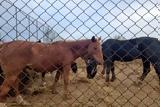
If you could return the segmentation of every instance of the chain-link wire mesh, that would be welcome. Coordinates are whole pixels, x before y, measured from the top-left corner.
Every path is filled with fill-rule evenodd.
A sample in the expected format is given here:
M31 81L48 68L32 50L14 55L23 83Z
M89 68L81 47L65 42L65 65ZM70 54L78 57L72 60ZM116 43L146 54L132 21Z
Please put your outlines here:
M93 36L101 36L103 42L111 38L123 40L141 37L154 37L159 39L160 34L159 31L159 6L157 0L2 0L0 3L0 38L2 42L5 42L15 40L38 41L45 42L52 42L64 40L77 40L89 38ZM105 107L112 106L122 106L126 107L131 106L135 106L144 107L142 106L159 107L160 105L160 87L158 84L159 79L155 72L154 68L151 65L151 72L147 76L140 86L136 86L134 83L141 74L143 70L143 66L142 61L138 59L131 62L115 62L115 74L117 78L114 82L110 82L110 84L106 84L105 80L100 77L100 72L103 68L100 66L98 66L98 72L95 78L89 81L86 77L86 66L82 60L78 58L77 62L78 68L78 72L75 74L71 74L70 79L71 81L69 87L71 96L71 100L63 100L63 84L61 80L57 86L58 94L52 94L50 91L50 87L54 79L50 74L46 74L45 79L47 84L45 88L41 89L40 93L35 93L30 96L27 92L24 96L27 101L31 102L33 107L41 107L43 106L48 107L61 106L59 107L73 106L77 107L86 106L107 106ZM32 76L34 75L34 79L27 74L24 78L29 77L31 86L27 86L23 83L21 84L29 89L34 90L40 86L37 84L42 82L40 77L35 76L35 74L31 74ZM13 106L12 99L8 99L9 106ZM127 49L125 53L129 53Z

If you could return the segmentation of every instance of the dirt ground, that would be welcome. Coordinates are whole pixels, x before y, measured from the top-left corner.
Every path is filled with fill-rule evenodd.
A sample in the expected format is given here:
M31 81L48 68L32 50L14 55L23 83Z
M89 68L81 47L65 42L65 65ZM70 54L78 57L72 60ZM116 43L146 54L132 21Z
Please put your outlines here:
M117 79L113 82L110 82L110 84L106 84L104 79L100 78L100 73L102 69L99 65L98 69L98 73L94 79L90 80L89 81L86 77L86 72L82 62L80 62L78 72L75 76L75 74L71 73L70 79L70 84L69 86L71 98L72 99L66 100L63 99L63 80L61 79L58 84L57 88L58 92L58 94L52 94L50 88L52 84L54 78L50 75L46 75L47 87L48 88L41 89L41 93L38 94L33 96L30 95L24 96L24 100L25 99L31 103L32 105L27 107L122 107L120 106L127 107L147 107L145 106L154 107L160 107L160 87L158 84L158 77L152 67L151 71L141 86L137 86L135 83L142 72L142 64L140 60L136 60L131 62L126 63L122 62L115 62L115 71ZM8 102L8 106L11 107L20 107L22 106L15 104L12 100L14 99L9 97ZM33 90L35 87L35 89L39 87L38 82L34 82L32 86ZM39 81L41 80L37 80L35 81Z

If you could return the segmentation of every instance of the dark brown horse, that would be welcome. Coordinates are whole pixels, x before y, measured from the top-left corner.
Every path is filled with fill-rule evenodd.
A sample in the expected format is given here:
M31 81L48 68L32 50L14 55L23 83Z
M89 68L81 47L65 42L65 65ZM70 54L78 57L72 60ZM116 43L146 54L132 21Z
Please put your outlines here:
M3 44L0 49L0 63L1 67L5 74L5 79L3 83L0 88L0 102L4 102L6 97L6 95L11 87L15 88L16 94L17 102L23 104L27 104L20 95L19 91L18 90L18 77L24 68L29 67L33 69L38 72L51 72L55 70L58 70L56 76L53 87L53 89L54 93L56 90L56 85L59 78L61 72L63 73L64 85L64 94L67 98L68 94L69 72L71 67L71 65L76 59L80 57L84 59L93 58L98 62L96 63L102 64L103 62L102 52L100 43L100 39L96 39L93 35L92 39L73 41L56 42L51 44L38 43L34 42L20 41L14 41L6 43ZM3 104L5 103L0 103Z

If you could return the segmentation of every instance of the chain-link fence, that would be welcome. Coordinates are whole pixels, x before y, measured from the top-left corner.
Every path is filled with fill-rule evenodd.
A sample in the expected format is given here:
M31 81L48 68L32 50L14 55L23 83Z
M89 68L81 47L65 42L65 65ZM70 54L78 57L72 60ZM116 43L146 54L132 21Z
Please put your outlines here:
M110 38L123 40L141 37L154 37L159 39L159 23L158 19L159 17L158 2L155 0L0 0L0 37L1 41L5 42L15 40L23 40L32 41L51 42L65 40L77 40L89 38L93 36L101 36L103 42ZM155 72L153 67L151 65L151 71L144 81L142 85L138 86L134 84L138 76L140 76L143 70L143 65L141 60L135 60L131 62L115 62L115 73L117 78L114 82L110 82L109 85L105 83L105 79L100 78L100 74L99 71L102 71L102 67L98 65L98 73L93 80L88 80L86 77L86 66L81 59L76 60L78 67L78 71L76 74L72 74L70 80L71 80L69 88L72 99L68 100L64 100L62 96L63 96L62 87L63 85L61 81L57 87L59 91L58 94L52 94L50 91L50 86L52 83L53 79L50 74L45 75L45 80L47 83L46 87L41 90L37 95L30 95L26 94L24 96L27 101L31 102L33 107L39 107L43 106L48 107L61 107L72 106L79 107L83 106L87 107L98 106L107 106L124 106L126 107L131 106L135 106L144 107L142 106L159 107L160 105L160 86L158 86L158 77ZM31 79L32 85L30 86L33 91L35 87L39 87L38 83L41 82L37 76L35 80ZM9 106L14 106L12 100L13 99L8 99Z

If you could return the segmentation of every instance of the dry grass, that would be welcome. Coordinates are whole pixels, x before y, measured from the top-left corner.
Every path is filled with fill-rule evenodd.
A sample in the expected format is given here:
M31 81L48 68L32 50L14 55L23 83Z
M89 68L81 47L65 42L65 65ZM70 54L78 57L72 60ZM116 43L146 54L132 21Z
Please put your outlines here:
M160 105L160 86L158 86L158 78L153 68L152 67L151 71L141 86L136 86L134 83L141 74L142 72L142 65L140 61L138 60L133 61L128 63L117 62L115 63L116 67L115 70L117 78L115 82L111 82L110 84L106 84L104 80L99 75L102 68L98 67L99 72L93 80L89 80L86 78L86 74L84 66L84 63L79 59L77 62L79 63L79 67L77 75L73 74L71 76L71 82L69 86L69 87L71 94L71 99L67 100L63 100L63 81L62 79L60 80L57 88L58 92L58 94L52 94L50 88L49 88L53 82L53 78L49 75L48 74L46 78L47 82L47 88L42 90L42 93L39 94L34 96L24 96L26 100L32 103L32 107L96 107L111 107L109 106L118 107L122 106L125 107L147 107L145 106L154 107L159 107ZM22 106L15 105L14 106L10 99L9 102L9 107L20 107ZM37 82L33 83L33 87L37 87Z

